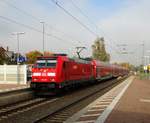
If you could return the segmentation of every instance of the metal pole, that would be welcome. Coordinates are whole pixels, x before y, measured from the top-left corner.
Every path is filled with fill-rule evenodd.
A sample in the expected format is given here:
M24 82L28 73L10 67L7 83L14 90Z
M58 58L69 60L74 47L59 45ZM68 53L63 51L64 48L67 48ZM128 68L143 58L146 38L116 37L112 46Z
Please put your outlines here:
M142 46L143 46L142 53L142 64L144 67L144 40Z
M14 33L12 34L17 36L17 83L20 84L19 73L19 57L20 51L19 46L20 44L19 39L19 35L24 34L24 32L16 32L18 33Z
M43 53L44 55L45 44L45 40L44 39L45 39L44 35L45 31L44 23L43 22Z
M45 22L39 22L42 23L43 27L43 42L42 40L43 46L43 54L44 56L45 46Z
M150 50L146 51L148 52L149 59L148 60L148 64L150 64Z
M19 64L19 60L18 62L19 59L19 57L20 47L19 49L20 44L19 39L19 35L22 33L18 33L16 34L17 38L17 57L18 61L17 59L17 64Z
M20 83L19 80L19 33L15 34L17 35L17 83L19 84Z

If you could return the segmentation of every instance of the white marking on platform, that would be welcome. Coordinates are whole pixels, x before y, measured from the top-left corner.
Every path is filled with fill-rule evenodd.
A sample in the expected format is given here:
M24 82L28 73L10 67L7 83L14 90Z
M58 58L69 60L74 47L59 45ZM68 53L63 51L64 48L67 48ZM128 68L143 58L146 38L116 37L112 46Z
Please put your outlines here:
M112 101L113 99L114 98L110 99L104 98L106 99L101 99L100 102Z
M102 114L100 113L96 113L98 114L86 114L80 117L87 117L94 116L98 116Z
M127 84L119 94L113 101L106 109L102 114L96 121L95 123L104 123L107 118L117 103L124 93L131 83L133 79L133 77L128 78L130 79L125 80L124 84L125 83L127 83Z
M150 103L150 99L140 99L140 102L143 102Z
M99 102L95 105L108 105L112 102Z
M100 100L113 100L114 98L115 97L109 98L106 97Z
M89 120L87 121L78 121L74 123L94 123L96 121L94 120Z
M102 111L106 108L102 108L100 109L90 109L87 111Z
M79 120L78 119L86 114L86 113L91 111L92 113L92 110L94 114L94 111L102 111L99 113L103 114L105 111L106 108L108 111L107 107L112 104L113 101L114 103L113 99L115 99L119 96L116 96L121 94L118 93L121 93L124 88L131 83L131 79L132 81L134 77L131 77L127 79L126 80L115 87L102 96L100 97L92 103L90 104L86 107L81 110L66 120L64 123L84 123L83 121L81 122L75 122ZM103 106L99 108L95 109L91 109L99 103L101 103L105 105L105 107ZM96 118L93 122L102 123L98 121L97 121L96 122ZM109 102L110 103L106 106L105 102ZM115 92L116 95L114 95L114 92ZM110 96L113 94L114 96ZM89 123L89 122L90 121L86 122ZM99 118L97 119L98 120L99 120Z
M107 107L109 105L102 104L100 105L91 106L93 107L91 108L96 108Z

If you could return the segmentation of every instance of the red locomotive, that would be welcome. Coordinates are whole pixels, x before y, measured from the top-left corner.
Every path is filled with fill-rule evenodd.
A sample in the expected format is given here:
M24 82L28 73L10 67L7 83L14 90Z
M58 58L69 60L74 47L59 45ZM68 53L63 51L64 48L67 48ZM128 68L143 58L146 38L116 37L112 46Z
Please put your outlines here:
M104 63L99 61L93 60L85 60L79 59L77 60L68 58L67 55L63 54L57 54L57 55L46 57L47 56L38 57L35 65L33 66L32 71L32 77L31 88L35 90L48 90L52 89L57 90L61 88L72 86L72 85L80 83L86 83L91 81L93 82L97 80L107 79L110 78L115 77L122 76L128 73L129 72L125 69L124 68L109 64Z
M38 57L36 63L32 69L32 77L31 88L37 89L42 88L52 88L63 88L63 87L78 83L94 80L94 75L91 63L90 61L80 60L69 59L66 55L58 55L50 57Z

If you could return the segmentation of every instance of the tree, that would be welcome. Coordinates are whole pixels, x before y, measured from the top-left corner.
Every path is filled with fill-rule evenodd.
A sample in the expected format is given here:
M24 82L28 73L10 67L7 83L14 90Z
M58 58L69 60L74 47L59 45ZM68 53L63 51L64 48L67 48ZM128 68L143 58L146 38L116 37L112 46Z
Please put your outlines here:
M125 68L129 70L135 70L135 66L127 62L125 62L119 63L116 62L112 63L112 64L120 66Z
M8 60L4 54L1 54L0 57L0 63L1 65L8 62Z
M0 65L6 64L10 64L11 63L11 59L10 58L6 56L5 52L1 53L0 54Z
M106 52L104 41L104 38L103 37L101 38L98 37L94 42L94 44L92 46L92 56L93 58L101 61L105 61L109 62L110 60L110 54Z
M134 66L127 62L122 62L124 63L120 63L120 67L121 66L125 68L130 69L130 70L133 69Z
M40 51L34 50L35 51L31 51L27 53L26 52L27 62L29 64L34 64L38 56L42 56L42 53Z

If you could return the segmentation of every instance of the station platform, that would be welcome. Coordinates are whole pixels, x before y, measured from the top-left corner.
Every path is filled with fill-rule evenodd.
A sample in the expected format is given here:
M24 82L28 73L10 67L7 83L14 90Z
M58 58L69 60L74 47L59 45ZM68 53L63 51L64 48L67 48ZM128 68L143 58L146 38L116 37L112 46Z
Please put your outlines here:
M24 83L24 85L20 84L0 84L0 93L5 92L13 91L14 90L18 90L22 89L29 88L29 85L25 85Z
M141 80L136 77L132 76L128 78L125 81L118 85L114 88L92 103L88 105L88 106L81 110L65 121L65 123L150 123L150 80Z

